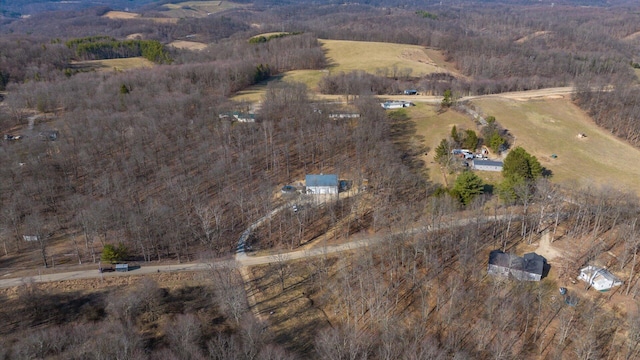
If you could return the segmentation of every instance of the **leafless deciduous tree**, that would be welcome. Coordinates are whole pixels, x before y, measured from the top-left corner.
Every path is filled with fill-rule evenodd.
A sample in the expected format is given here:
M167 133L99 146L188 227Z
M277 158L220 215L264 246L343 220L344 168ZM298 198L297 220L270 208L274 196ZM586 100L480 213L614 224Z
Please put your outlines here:
M214 303L218 305L224 313L229 314L235 321L239 325L241 320L248 309L247 298L243 280L237 269L215 269L211 271L211 278L213 282L214 292Z

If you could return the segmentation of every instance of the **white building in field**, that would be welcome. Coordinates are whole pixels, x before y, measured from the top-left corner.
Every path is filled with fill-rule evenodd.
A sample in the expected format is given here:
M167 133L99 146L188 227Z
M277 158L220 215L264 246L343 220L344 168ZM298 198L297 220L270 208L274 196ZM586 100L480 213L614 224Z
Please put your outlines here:
M387 101L383 103L381 103L381 105L385 110L396 109L397 109L414 106L413 102L407 101Z
M339 186L338 175L333 174L327 175L321 174L317 175L309 174L305 177L306 192L309 194L338 194Z
M586 282L595 289L599 291L607 291L616 286L620 286L624 283L614 275L605 269L590 265L580 270L580 274L578 279Z

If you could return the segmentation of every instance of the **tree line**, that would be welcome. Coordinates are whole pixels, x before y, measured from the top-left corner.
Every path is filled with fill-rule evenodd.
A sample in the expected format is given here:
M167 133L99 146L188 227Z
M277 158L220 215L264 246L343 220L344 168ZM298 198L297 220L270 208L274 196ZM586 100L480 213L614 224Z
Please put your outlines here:
M68 40L65 45L74 50L77 57L84 60L91 60L123 58L142 56L150 61L161 64L166 63L172 63L168 53L160 42L153 40L129 40L119 41L112 38L98 36L87 38Z

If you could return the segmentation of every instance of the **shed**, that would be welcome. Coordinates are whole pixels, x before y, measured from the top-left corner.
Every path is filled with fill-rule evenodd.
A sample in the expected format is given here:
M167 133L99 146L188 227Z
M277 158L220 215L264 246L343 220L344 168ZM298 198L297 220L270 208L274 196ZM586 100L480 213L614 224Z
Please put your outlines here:
M578 279L586 282L595 289L599 291L606 291L610 290L613 286L619 286L623 284L623 282L610 272L605 269L590 265L580 270L580 274Z
M478 159L474 159L472 162L472 167L474 170L485 171L502 171L503 166L503 162L499 161L486 160Z
M328 175L320 174L319 175L307 174L305 178L306 189L307 193L316 194L338 194L338 188L339 184L338 179L338 175L332 174Z
M414 106L413 102L407 101L387 101L383 103L382 102L381 105L385 110L393 109L397 109Z
M489 257L488 274L493 275L507 277L511 276L521 281L540 281L545 270L546 259L535 253L528 253L521 257L514 255L505 253L500 250L495 250L490 253Z
M115 266L115 270L118 272L126 272L130 269L129 268L128 264L116 264Z

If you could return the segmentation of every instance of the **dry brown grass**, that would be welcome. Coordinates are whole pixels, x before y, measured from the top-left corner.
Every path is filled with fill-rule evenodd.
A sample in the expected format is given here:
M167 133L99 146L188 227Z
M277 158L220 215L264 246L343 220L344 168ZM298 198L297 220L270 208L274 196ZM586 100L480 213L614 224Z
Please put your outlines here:
M640 31L638 31L624 37L623 40L632 41L637 39L640 38Z
M136 19L141 20L146 20L155 22L160 23L176 23L178 19L169 17L165 18L157 18L141 17L141 15L136 13L120 11L110 11L105 14L101 16L111 19L126 20Z
M356 41L338 40L321 40L323 47L326 51L326 55L330 65L328 69L332 72L347 72L357 70L361 70L371 73L375 73L382 69L387 69L392 73L394 68L398 70L407 69L411 69L411 76L419 76L439 71L443 71L430 58L424 48L420 46L390 43Z
M150 68L154 66L154 63L142 57L134 57L132 58L113 59L99 60L95 60L75 62L71 63L73 68L85 71L124 71L132 69L146 68Z
M226 1L185 1L187 2L173 3L163 5L167 10L162 13L172 18L205 17L215 13L235 8L244 6L244 5Z
M640 175L640 164L637 160L640 156L640 150L623 141L597 126L588 115L566 98L523 101L495 98L476 99L472 102L481 108L484 114L495 116L498 122L506 128L516 137L515 146L521 146L539 159L542 165L553 172L552 180L559 183L570 183L582 186L607 186L624 191L629 191L640 194L640 184L637 180ZM579 133L587 134L585 138L578 138ZM551 158L552 153L558 155L556 159Z
M180 40L176 40L168 44L170 46L181 49L184 49L196 51L205 49L208 45L203 43L197 42Z
M434 49L427 49L420 46L388 43L335 40L320 40L330 66L324 70L299 70L287 72L276 78L269 80L271 81L291 83L295 82L304 83L311 92L318 93L318 85L323 76L338 72L348 72L356 70L362 70L373 74L387 72L391 77L394 68L399 71L406 69L411 69L410 76L419 76L435 72L445 72L460 76L454 69L453 64L447 63L441 53ZM261 101L267 87L267 81L253 86L241 92L237 93L232 100L254 102Z
M140 14L130 12L118 11L110 11L105 14L102 16L111 19L130 19L139 18Z

